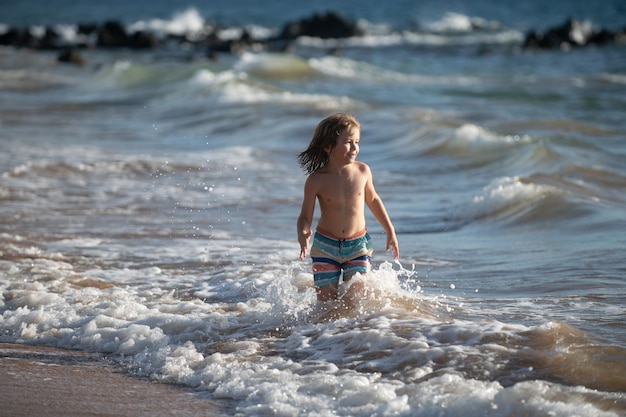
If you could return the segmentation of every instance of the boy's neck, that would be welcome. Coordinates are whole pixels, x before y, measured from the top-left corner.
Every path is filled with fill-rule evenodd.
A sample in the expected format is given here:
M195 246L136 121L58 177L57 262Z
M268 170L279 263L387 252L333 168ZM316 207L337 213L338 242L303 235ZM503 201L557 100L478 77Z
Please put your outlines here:
M344 164L338 164L328 161L330 162L326 165L325 170L330 173L341 173L346 170L350 168L354 163L355 162L351 162Z

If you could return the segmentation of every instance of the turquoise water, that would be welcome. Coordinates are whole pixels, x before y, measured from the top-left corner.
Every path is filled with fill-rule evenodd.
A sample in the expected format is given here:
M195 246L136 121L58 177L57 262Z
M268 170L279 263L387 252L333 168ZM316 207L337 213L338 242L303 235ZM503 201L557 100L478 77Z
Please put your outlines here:
M392 2L381 11L375 4L342 2L336 9L361 22L368 36L343 40L300 39L289 53L249 52L210 59L184 51L86 50L84 68L55 63L56 53L0 48L0 253L0 341L38 344L101 352L136 374L162 382L181 384L223 403L228 415L619 416L626 412L624 278L626 155L626 50L623 44L565 51L527 52L519 48L526 30L558 24L571 15L613 28L625 24L622 3L530 2L507 5L485 2ZM398 232L401 254L399 265L384 250L384 233L369 214L368 227L374 241L374 272L363 278L370 291L359 307L331 321L320 318L311 284L310 261L299 262L295 228L305 178L295 158L306 146L318 121L335 111L353 112L362 124L360 159L371 166L376 185ZM0 21L12 24L71 23L118 18L127 24L182 25L213 19L235 26L254 24L266 31L277 31L284 22L332 5L296 3L289 10L271 1L262 9L235 2L196 5L179 2L73 3L71 8L56 2L21 4L0 7Z

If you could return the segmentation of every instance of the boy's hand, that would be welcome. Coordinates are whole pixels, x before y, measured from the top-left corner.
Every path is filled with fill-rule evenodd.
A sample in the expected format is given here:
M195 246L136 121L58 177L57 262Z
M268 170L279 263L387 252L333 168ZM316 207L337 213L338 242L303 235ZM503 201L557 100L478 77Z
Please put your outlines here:
M397 239L395 235L396 234L390 235L388 233L387 237L386 250L387 252L391 248L393 254L394 260L398 260L399 258L399 248Z
M309 230L305 232L301 232L298 237L299 244L301 249L299 258L301 261L305 259L308 249L309 241L312 234L311 230Z

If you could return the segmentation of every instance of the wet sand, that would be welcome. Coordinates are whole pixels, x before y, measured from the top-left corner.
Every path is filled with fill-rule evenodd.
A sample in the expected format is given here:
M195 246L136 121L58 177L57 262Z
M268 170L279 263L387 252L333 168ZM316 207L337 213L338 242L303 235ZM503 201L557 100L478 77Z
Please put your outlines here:
M86 353L59 349L0 343L0 417L17 417L128 416L138 417L147 416L225 416L226 412L216 403L174 386L143 380L123 373L115 366L104 361L100 357Z

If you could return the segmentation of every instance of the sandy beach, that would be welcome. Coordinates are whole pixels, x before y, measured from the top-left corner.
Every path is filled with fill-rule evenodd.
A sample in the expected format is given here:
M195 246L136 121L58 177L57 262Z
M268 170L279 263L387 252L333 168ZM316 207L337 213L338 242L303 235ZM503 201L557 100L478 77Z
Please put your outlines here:
M219 405L190 392L168 385L143 380L124 374L112 364L108 364L97 356L82 352L14 344L0 344L0 416L23 417L119 416L215 416L226 415Z

